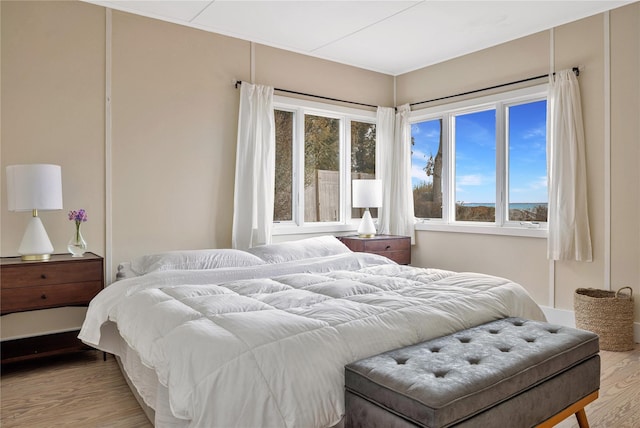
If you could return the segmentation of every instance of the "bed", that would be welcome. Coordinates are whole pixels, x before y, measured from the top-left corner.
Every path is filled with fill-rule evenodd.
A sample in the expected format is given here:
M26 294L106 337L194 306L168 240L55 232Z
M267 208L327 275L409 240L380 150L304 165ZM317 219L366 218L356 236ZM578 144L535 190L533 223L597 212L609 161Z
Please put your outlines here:
M382 256L352 252L334 237L328 236L255 248L248 251L228 250L201 250L148 255L120 266L120 279L106 288L91 302L79 337L87 344L117 356L133 390L152 411L148 413L157 427L330 427L340 424L344 414L344 365L372 355L431 339L501 318L513 316L544 321L543 313L521 286L507 279L474 273L459 273L436 269L401 266Z

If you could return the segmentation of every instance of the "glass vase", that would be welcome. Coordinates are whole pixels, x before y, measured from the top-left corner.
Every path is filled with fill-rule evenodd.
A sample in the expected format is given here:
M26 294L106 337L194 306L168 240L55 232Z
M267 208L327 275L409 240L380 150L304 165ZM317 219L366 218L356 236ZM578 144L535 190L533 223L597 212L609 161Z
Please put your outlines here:
M80 225L77 225L75 232L69 241L67 246L69 253L71 253L73 257L83 257L83 255L86 251L87 247L87 243L83 237L80 229Z

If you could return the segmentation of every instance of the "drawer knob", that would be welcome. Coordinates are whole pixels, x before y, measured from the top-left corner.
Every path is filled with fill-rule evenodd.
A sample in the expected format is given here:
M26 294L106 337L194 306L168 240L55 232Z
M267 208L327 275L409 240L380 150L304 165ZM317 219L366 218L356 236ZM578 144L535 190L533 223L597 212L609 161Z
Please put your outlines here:
M42 273L40 277L43 279L46 279L47 277L47 275L43 273L43 275Z
M46 300L47 297L46 294L42 294L41 297L41 299Z
M388 250L392 247L389 245L388 245L386 246L386 250Z

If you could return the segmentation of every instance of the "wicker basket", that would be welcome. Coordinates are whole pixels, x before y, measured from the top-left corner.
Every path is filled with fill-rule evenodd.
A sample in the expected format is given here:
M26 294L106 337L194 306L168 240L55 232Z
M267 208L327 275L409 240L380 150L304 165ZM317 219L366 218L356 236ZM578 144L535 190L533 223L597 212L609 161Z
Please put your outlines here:
M599 335L600 349L611 351L626 351L634 349L633 333L634 307L631 287L623 287L615 292L606 290L578 288L574 295L574 304L576 323L577 328L591 331ZM629 294L620 293L624 289L629 289Z

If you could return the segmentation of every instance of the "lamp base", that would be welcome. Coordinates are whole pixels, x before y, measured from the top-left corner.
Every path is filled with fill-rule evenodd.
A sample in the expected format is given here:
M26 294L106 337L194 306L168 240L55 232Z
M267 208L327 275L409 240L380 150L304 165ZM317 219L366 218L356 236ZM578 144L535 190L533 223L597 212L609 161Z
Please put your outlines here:
M45 261L50 260L50 258L51 254L37 254L35 255L23 255L21 256L21 260L26 261Z
M376 229L371 216L368 208L366 208L361 221L360 225L358 229L358 236L361 238L373 238L376 234Z
M22 260L30 261L39 260L48 260L54 249L43 225L39 217L36 216L32 216L28 224L18 251Z

